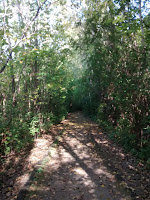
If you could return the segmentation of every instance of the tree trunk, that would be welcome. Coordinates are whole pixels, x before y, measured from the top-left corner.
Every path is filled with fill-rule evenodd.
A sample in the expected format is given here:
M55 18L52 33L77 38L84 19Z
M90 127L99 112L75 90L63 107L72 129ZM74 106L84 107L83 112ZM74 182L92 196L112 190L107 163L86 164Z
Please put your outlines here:
M142 38L141 42L144 47L144 30L142 16L142 2L143 1L139 0L139 10L140 24L141 28Z

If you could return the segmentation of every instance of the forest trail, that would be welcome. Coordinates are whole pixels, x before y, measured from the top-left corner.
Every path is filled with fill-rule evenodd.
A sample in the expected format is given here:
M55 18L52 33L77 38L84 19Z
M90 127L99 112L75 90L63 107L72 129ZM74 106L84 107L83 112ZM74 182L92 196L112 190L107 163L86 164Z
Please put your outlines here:
M58 130L53 130L54 134L54 142L49 148L49 154L50 158L44 162L46 162L42 170L42 166L38 166L40 172L40 168L42 172L37 174L36 180L31 183L28 189L28 192L25 198L27 200L29 199L42 200L100 200L98 199L107 200L124 200L131 199L124 194L123 188L119 187L115 179L115 175L110 172L105 165L103 157L97 155L93 150L94 145L91 141L90 135L94 134L99 132L97 125L92 122L84 117L81 113L71 113L67 120L64 120ZM108 143L103 137L100 142L104 145L108 145ZM56 134L58 138L55 138ZM111 157L108 159L112 159Z
M93 122L89 119L84 117L80 112L70 113L66 120L62 121L59 125L53 126L50 132L50 136L46 136L42 138L36 139L35 145L27 159L21 164L24 166L28 166L28 170L24 170L24 173L16 178L16 183L18 180L18 185L22 188L18 194L14 199L21 200L101 200L122 200L149 199L148 192L142 187L147 187L140 176L144 176L141 171L134 166L134 160L127 155L124 154L123 151L113 144L99 128L98 125ZM8 199L12 200L11 196L7 195Z
M74 200L72 199L81 200L96 200L100 199L107 200L125 200L130 198L126 196L124 192L123 187L118 187L118 183L115 178L117 171L111 172L106 168L105 161L109 166L109 162L113 157L105 158L97 155L97 153L93 151L94 145L91 140L92 140L91 136L95 134L95 133L100 135L102 134L99 130L96 124L87 119L80 113L71 113L68 119L63 121L61 125L53 130L53 144L49 148L49 154L50 158L46 162L43 168L43 170L41 165L37 167L43 172L37 174L36 180L32 181L31 182L25 199L46 200ZM108 146L108 142L103 136L100 141L100 146ZM105 148L100 150L105 152Z

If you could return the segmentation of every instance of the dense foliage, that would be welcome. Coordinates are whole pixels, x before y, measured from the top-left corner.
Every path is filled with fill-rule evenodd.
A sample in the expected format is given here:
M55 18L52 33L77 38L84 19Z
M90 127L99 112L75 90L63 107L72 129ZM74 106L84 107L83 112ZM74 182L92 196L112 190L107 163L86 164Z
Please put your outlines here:
M0 20L0 45L1 60L0 79L0 141L1 145L0 150L0 154L6 154L15 149L19 149L30 142L36 136L44 130L48 129L51 124L59 122L67 113L73 104L72 110L82 109L102 126L112 139L123 146L127 150L143 159L149 163L150 161L150 91L149 87L150 83L150 16L147 9L148 0L138 1L113 0L63 1L31 1L12 1L8 0L0 3L2 16Z
M14 74L17 80L17 83L15 80L15 91L12 93L11 67L5 72L6 80L5 85L5 89L1 95L1 125L0 130L2 134L1 137L1 151L5 150L6 152L11 150L13 147L17 148L21 148L23 144L19 142L22 141L25 143L32 138L29 136L34 136L39 133L40 130L44 129L49 126L53 123L59 122L67 113L69 106L69 102L67 98L68 92L69 76L69 72L65 64L65 59L63 53L56 53L54 49L44 49L40 50L36 49L32 49L34 50L24 56L25 52L19 56L19 60L13 65L15 73Z
M34 137L37 137L42 131L46 130L54 123L60 122L66 115L69 109L70 99L70 93L71 73L68 67L69 60L68 62L67 56L70 54L68 48L61 48L62 39L58 35L63 34L63 30L58 22L49 33L45 26L51 28L46 19L46 14L50 15L49 11L46 12L36 20L30 20L27 23L26 13L24 13L24 6L26 6L26 12L29 12L28 8L30 8L30 13L29 18L34 19L40 7L38 0L32 3L28 2L14 1L6 1L3 6L2 4L4 16L1 20L1 24L3 24L1 45L1 69L4 69L0 75L0 145L0 155L7 154L13 150L19 150L33 141ZM13 17L6 14L10 12L16 19L15 13L13 13L13 7L23 10L21 14L18 10L17 12L19 19L13 23L11 21ZM40 26L44 24L44 29ZM24 27L29 30L24 31ZM42 2L40 6L44 6Z
M149 35L150 27L146 25L150 23L149 15L142 17L141 5L141 1L134 5L132 1L121 1L95 1L89 1L88 7L85 11L85 22L83 26L83 37L80 39L81 46L77 43L81 50L85 58L87 65L86 70L76 89L75 96L76 101L76 95L82 95L78 102L82 107L86 113L97 119L97 121L115 141L123 146L127 150L144 159L149 163L150 159L150 94L150 39Z

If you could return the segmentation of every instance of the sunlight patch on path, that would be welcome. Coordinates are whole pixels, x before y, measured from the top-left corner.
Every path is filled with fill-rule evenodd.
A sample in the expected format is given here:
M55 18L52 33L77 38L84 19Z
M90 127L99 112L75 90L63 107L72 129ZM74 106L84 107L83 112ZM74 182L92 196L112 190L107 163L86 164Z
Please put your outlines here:
M16 180L16 185L17 185L21 188L23 188L29 180L30 176L30 174L34 168L37 168L40 161L42 161L45 156L47 155L49 146L50 145L48 140L43 138L37 138L39 139L35 139L35 142L34 147L31 151L27 161L28 161L28 164L27 169L28 169L23 175L19 176Z
M93 150L94 147L89 137L92 132L95 133L94 130L97 125L86 119L79 113L72 113L68 119L63 121L62 126L64 129L63 133L56 147L50 148L50 158L43 169L43 173L38 176L38 181L32 184L29 189L29 196L25 199L42 200L107 200L128 200L131 199L124 194L117 187L117 186L114 174L110 173L104 163L103 158L97 155ZM30 162L32 162L32 158L34 157L33 162L36 166L37 161L37 155L35 151L41 149L42 145L45 147L43 151L40 158L42 159L42 157L48 149L48 143L44 140L40 140L35 147L34 152L31 152ZM108 145L107 141L100 141L99 145Z

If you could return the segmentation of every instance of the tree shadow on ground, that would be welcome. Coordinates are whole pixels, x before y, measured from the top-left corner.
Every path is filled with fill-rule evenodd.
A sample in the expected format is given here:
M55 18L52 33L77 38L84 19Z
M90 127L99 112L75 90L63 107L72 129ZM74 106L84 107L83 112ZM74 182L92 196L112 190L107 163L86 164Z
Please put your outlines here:
M149 200L150 198L150 186L149 188L150 182L150 175L148 171L143 169L145 168L141 166L138 166L136 159L132 156L126 153L120 148L112 144L104 135L96 134L91 130L89 133L89 137L93 144L95 152L103 158L103 162L109 171L114 171L115 173L116 178L119 182L124 184L125 188L129 191L133 199L144 199Z
M64 148L64 149L72 155L74 159L74 161L63 163L62 162L59 166L55 163L56 170L48 171L48 169L39 177L39 181L36 187L33 186L33 190L27 192L25 199L33 199L38 200L36 199L51 200L71 200L75 199L82 200L82 199L89 200L97 200L102 199L107 200L111 199L112 200L122 200L115 192L115 184L108 176L103 173L99 176L95 173L93 169L86 164L85 163L87 159L82 160L78 157L76 153L72 151L68 144L61 144ZM33 182L30 182L30 186L31 186Z
M144 199L149 200L150 198L150 187L149 189L150 181L150 175L148 171L149 170L144 170L142 166L138 166L135 158L132 156L126 153L120 148L118 147L109 140L106 135L105 135L101 132L100 131L99 127L95 126L94 129L90 127L88 131L87 132L87 136L88 140L92 143L92 147L93 151L94 152L102 158L103 162L103 163L107 168L110 173L114 173L117 181L118 181L118 184L122 184L125 188L130 194L133 199ZM73 134L72 138L73 137L76 137L79 141L86 145L87 141L83 140L84 139L78 137Z
M108 173L106 168L102 164L103 162L101 158L94 157L94 154L91 153L89 148L84 144L79 149L79 143L72 147L73 140L71 139L76 138L76 133L79 132L83 129L78 127L71 128L70 125L67 130L68 136L62 136L63 139L59 143L56 154L57 159L51 160L50 166L47 165L43 172L36 177L36 170L33 171L24 191L25 196L20 197L21 191L18 196L18 200L23 199L32 199L39 200L37 199L50 200L69 200L73 199L82 200L82 199L89 200L100 200L98 199L107 200L121 200L126 199L126 193L120 188L116 189L117 185L116 181L114 179L112 174ZM82 134L80 133L78 139L79 139ZM82 137L82 143L84 140Z
M37 168L34 169L31 174L29 180L19 194L17 200L30 200L28 199L41 200L74 200L72 199L81 200L99 200L97 199L106 200L119 200L128 199L128 191L130 192L131 198L129 198L134 200L138 199L149 200L149 193L143 192L143 189L148 191L148 185L144 185L144 179L140 176L147 177L137 167L132 157L127 155L120 149L110 142L106 136L102 133L97 125L89 120L84 118L80 113L73 113L67 120L60 125L60 130L64 129L68 133L65 135L62 134L62 139L59 143L55 153L58 157L54 163L50 158L50 163L43 169L43 173L37 174ZM51 134L54 142L59 132L56 128ZM62 149L72 157L62 157ZM87 147L92 152L85 151ZM76 140L76 144L72 144L74 140ZM80 149L79 145L85 146Z
M15 184L18 178L24 174L25 164L26 163L27 165L28 161L28 157L31 151L34 146L34 143L33 143L29 145L24 149L24 150L18 153L10 154L8 158L6 159L5 157L5 163L2 170L0 174L0 199L3 200L11 200L15 198L15 193L17 189L17 187Z

